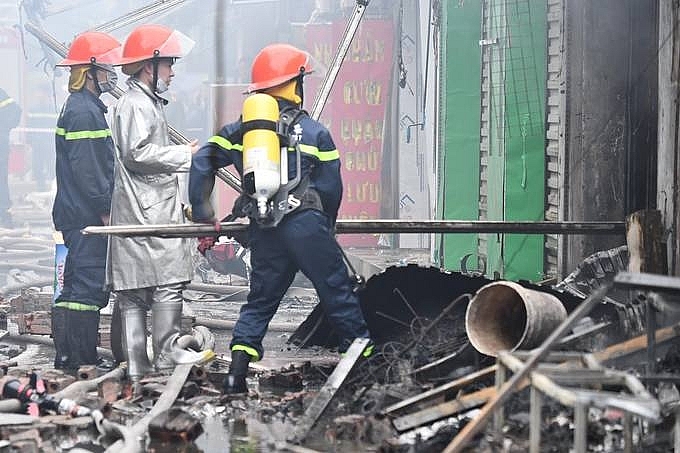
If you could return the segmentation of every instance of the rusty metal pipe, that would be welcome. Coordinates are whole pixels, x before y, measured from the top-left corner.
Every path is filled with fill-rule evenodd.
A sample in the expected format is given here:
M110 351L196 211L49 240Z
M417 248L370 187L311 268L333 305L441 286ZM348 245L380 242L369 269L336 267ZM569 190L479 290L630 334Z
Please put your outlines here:
M425 220L397 220L378 219L374 220L339 220L336 224L336 234L389 233L503 233L536 234L595 235L616 235L625 233L625 222L614 221L608 222L572 222L520 221L516 222L496 221ZM222 222L218 232L214 225L190 223L180 224L140 225L88 226L82 230L82 234L105 234L128 237L144 236L167 237L191 237L227 235L231 232L241 232L247 230L248 224L241 222Z
M465 318L465 328L471 344L481 353L495 357L503 350L513 351L519 349L529 349L539 346L567 317L566 310L558 298L551 294L529 289L510 281L491 282L479 289L468 305Z

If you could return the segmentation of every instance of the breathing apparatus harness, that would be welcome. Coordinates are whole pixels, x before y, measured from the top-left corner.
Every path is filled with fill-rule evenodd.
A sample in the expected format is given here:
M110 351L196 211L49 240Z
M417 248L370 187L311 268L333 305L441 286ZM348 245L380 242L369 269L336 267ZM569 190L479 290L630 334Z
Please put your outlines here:
M248 217L264 228L272 228L278 225L285 215L299 209L314 209L323 210L321 200L317 192L309 187L309 174L302 176L301 163L301 152L297 135L290 130L301 117L309 114L304 110L298 107L288 106L280 111L277 121L258 119L243 121L241 127L242 135L255 130L266 130L275 132L281 151L281 161L279 169L281 176L281 183L276 191L267 202L264 212L258 205L258 201L252 195L255 191L253 177L245 173L242 181L244 192L235 202L234 207L230 216L232 220L239 217ZM294 149L296 156L296 172L294 179L288 180L288 164L287 153Z

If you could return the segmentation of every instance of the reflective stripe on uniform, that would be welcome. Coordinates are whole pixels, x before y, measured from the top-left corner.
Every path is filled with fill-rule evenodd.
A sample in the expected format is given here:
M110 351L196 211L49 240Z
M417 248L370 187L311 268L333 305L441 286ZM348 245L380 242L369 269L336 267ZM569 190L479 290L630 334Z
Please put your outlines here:
M217 135L210 138L208 142L216 144L222 148L226 150L236 150L242 152L244 146L237 144L233 144L228 140L223 137Z
M90 139L105 138L111 136L111 130L107 129L88 131L82 131L68 132L62 128L56 128L55 133L60 136L62 136L67 140Z
M340 158L339 153L337 149L324 151L319 150L317 147L303 144L299 144L300 150L303 153L311 155L317 158L321 161L327 161L336 160Z
M14 102L13 98L7 98L1 101L0 102L0 108L4 107L10 104L14 103Z
M99 311L100 307L93 305L84 304L76 302L71 302L64 301L55 303L55 307L63 308L76 311Z
M253 361L257 361L261 358L260 357L259 353L253 348L245 345L237 345L239 344L231 346L231 351L242 351L251 356L252 360Z
M362 357L366 358L370 357L373 353L374 352L375 346L374 344L369 344L362 352ZM341 353L340 355L341 357L345 357L345 353Z
M300 150L301 152L315 157L321 161L325 161L338 160L340 156L337 149L326 151L321 151L316 147L311 145L299 144ZM234 150L242 152L243 150L243 145L238 144L234 144L222 136L217 135L210 138L208 142L215 144L226 150ZM295 148L290 148L289 151L294 151Z

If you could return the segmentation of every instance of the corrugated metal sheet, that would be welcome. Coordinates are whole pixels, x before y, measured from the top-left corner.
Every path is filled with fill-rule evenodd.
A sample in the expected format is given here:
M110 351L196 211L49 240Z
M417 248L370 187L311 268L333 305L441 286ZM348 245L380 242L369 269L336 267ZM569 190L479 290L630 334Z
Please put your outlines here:
M547 67L548 73L546 89L547 101L546 114L546 203L545 220L556 221L563 219L563 170L562 166L564 149L563 133L564 129L564 109L565 103L563 51L564 46L563 19L563 0L547 0ZM560 276L559 258L562 241L562 236L554 235L545 235L544 267L546 276Z
M483 5L482 14L483 19L482 28L482 39L481 43L482 51L481 107L480 130L480 181L479 204L479 220L488 220L488 167L490 148L490 129L491 125L490 112L491 82L491 66L490 66L493 37L491 35L492 28L490 23L491 17L490 13L489 2L485 1ZM478 235L478 253L479 259L485 261L488 253L487 240L487 235Z

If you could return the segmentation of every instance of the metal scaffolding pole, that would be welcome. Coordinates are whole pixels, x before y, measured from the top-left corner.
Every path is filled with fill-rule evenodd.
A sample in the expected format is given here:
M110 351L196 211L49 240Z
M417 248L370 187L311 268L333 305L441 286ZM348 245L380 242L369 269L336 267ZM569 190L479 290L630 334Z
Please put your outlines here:
M616 235L625 233L625 222L579 222L481 221L435 220L381 220L340 220L336 222L336 234L386 233L498 233L543 234L595 235ZM172 237L192 237L228 235L229 232L239 232L247 230L248 224L241 222L221 222L219 230L212 224L187 223L183 224L145 225L89 226L82 230L83 234L104 234L129 237L141 236Z

